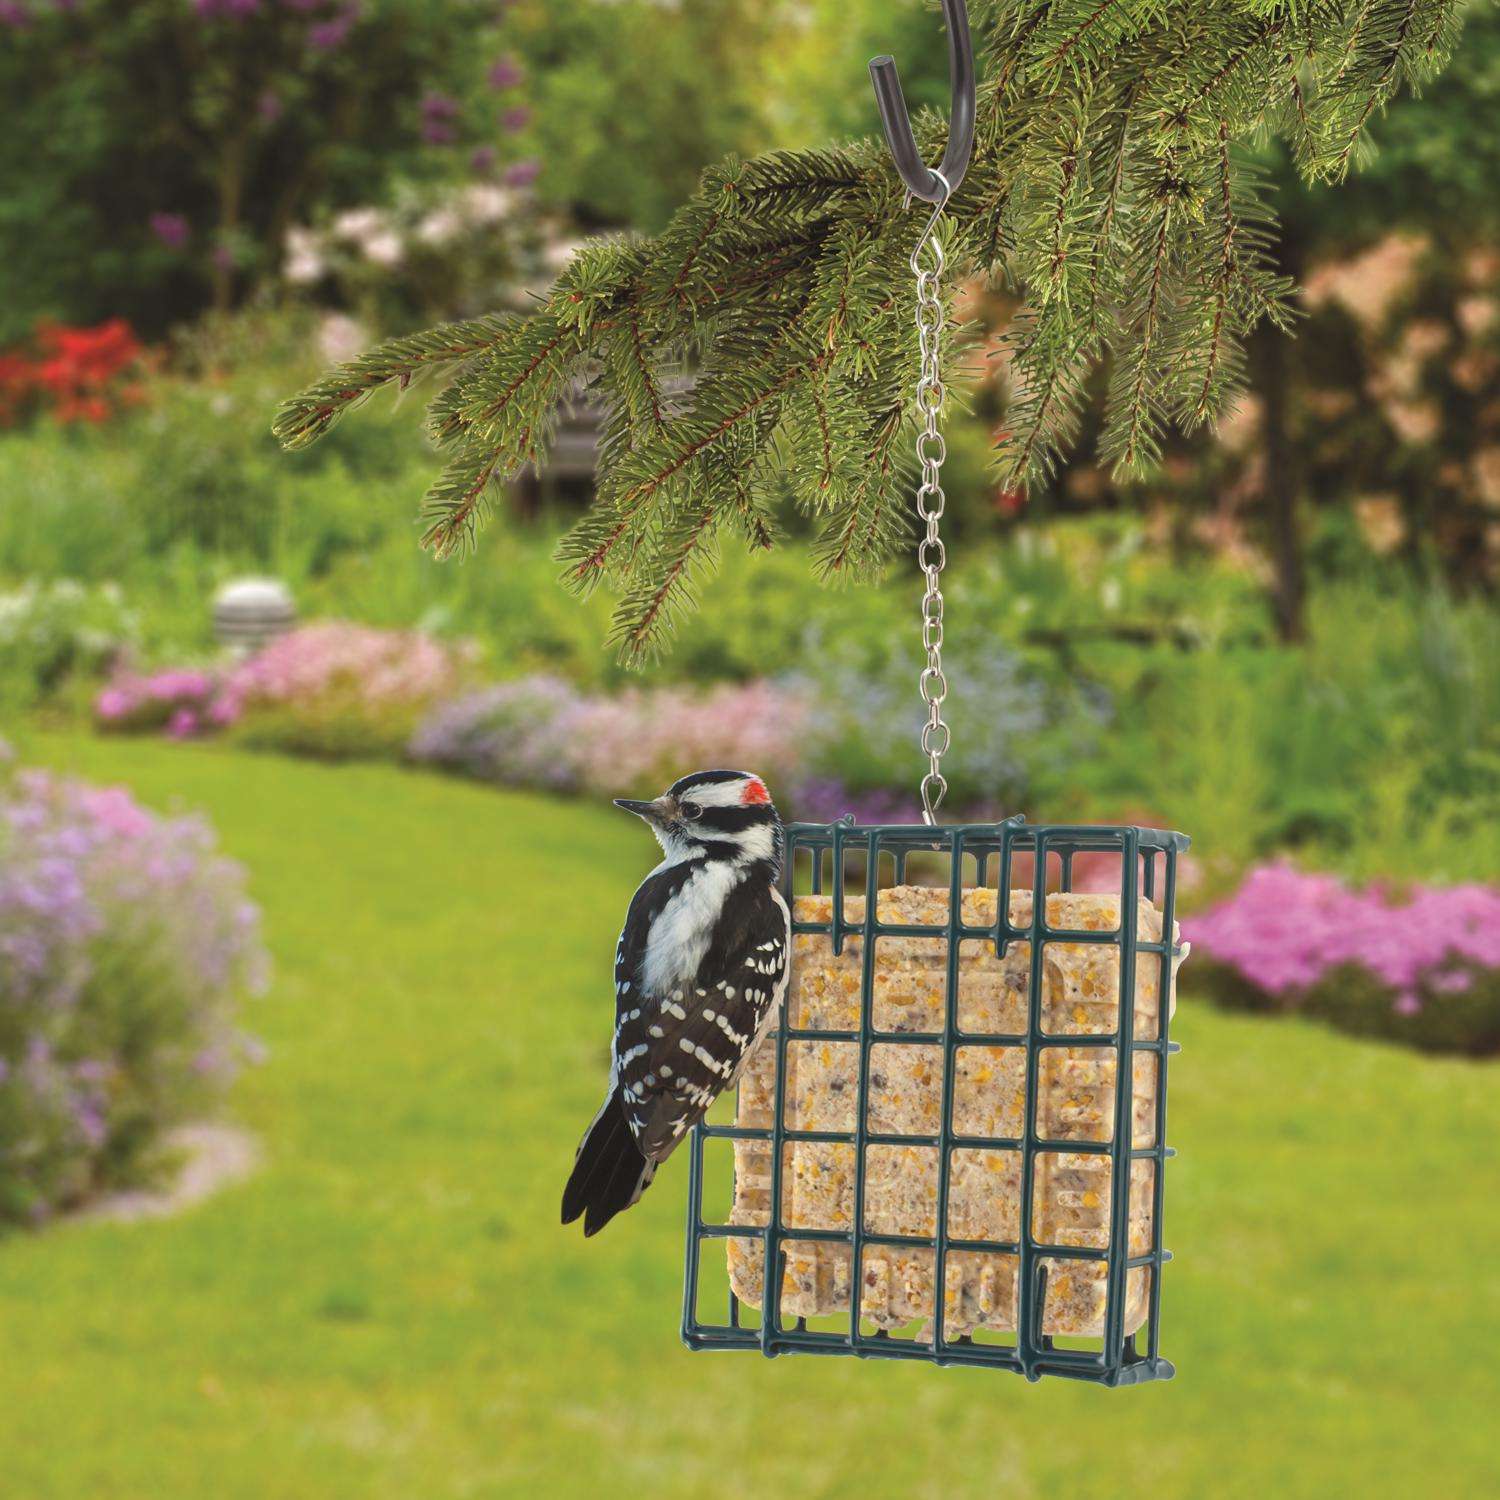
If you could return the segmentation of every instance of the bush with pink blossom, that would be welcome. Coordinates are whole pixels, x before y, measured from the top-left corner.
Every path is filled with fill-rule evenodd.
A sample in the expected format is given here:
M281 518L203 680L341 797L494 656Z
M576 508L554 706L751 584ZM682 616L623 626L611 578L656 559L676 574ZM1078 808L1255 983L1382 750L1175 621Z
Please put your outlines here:
M254 1045L237 1027L239 1003L263 984L266 962L256 909L245 897L243 872L218 853L211 830L197 817L157 817L120 789L100 788L31 771L0 778L0 1222L34 1222L106 1189L144 1180L159 1167L164 1130L213 1110L240 1065L253 1059Z
M120 669L94 699L94 717L105 732L164 732L177 739L195 738L236 727L242 743L332 758L399 755L415 725L435 703L453 693L462 678L463 654L420 632L391 631L332 620L305 626L280 637L233 668L172 667L151 671Z
M784 785L807 765L813 725L808 699L764 680L741 684L722 685L701 693L677 688L628 690L616 696L590 699L572 723L580 782L585 789L600 793L657 791L688 770L712 767L752 768L775 785Z
M632 689L613 697L582 695L555 678L535 676L485 688L434 709L411 739L409 758L503 784L605 795L656 792L687 770L721 766L753 769L783 787L805 769L811 736L811 717L806 699L765 682L721 686L701 694L678 688Z
M1184 934L1195 946L1195 973L1223 1003L1259 1010L1296 1011L1318 1016L1353 1032L1387 1037L1427 1050L1487 1054L1500 1051L1500 889L1476 884L1447 887L1414 886L1399 892L1377 884L1356 890L1331 875L1304 873L1282 862L1254 868L1231 898L1184 922Z
M238 738L253 746L329 758L349 758L400 754L418 723L436 703L453 694L462 679L462 654L421 632L385 630L331 620L301 627L274 641L229 673L225 689L241 710Z
M107 732L164 732L173 739L189 739L224 730L238 719L241 709L240 699L216 670L174 667L153 672L118 671L94 699L94 717L99 728Z

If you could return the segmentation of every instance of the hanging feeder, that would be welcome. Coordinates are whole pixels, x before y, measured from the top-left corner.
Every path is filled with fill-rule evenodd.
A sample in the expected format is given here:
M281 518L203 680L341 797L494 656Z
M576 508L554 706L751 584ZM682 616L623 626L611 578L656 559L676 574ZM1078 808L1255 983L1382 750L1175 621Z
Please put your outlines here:
M792 971L781 1014L739 1081L734 1124L698 1124L690 1154L683 1341L691 1348L858 1355L1066 1376L1116 1387L1172 1376L1159 1350L1162 1243L1167 1064L1176 967L1185 954L1174 917L1178 857L1189 845L1183 834L1136 827L1032 826L1024 821L938 826L949 728L944 721L941 436L942 245L934 231L968 164L976 115L972 51L964 0L944 0L954 108L942 167L921 164L891 58L870 63L887 140L909 195L935 205L911 255L921 367L918 385L922 597L923 825L856 826L852 821L788 825L784 889L792 915ZM722 1180L706 1171L706 1146L720 1140L733 1145L733 1202L721 1217L705 1216L705 1198ZM1078 857L1118 861L1118 895L1074 890ZM726 1287L711 1287L704 1247L723 1243ZM928 883L908 883L914 861Z
M734 1125L699 1125L691 1142L684 1338L689 1347L913 1358L1128 1385L1173 1374L1159 1352L1161 1237L1167 1064L1174 970L1182 955L1174 919L1177 860L1186 837L1147 828L1032 826L1016 817L1000 824L859 827L850 822L788 826L788 896L796 873L792 983L779 1022L741 1080ZM723 1223L705 1219L705 1145L733 1142L734 1205ZM1073 870L1080 854L1119 860L1120 895L1074 893ZM725 1241L729 1285L721 1322L705 1311L704 1244ZM947 886L906 884L912 856L936 856L948 866ZM864 894L846 889L851 861Z

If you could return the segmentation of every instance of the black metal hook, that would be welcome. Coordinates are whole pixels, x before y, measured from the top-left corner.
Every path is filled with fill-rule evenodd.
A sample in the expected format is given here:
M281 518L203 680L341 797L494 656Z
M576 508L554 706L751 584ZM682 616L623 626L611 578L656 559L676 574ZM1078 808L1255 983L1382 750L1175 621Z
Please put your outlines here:
M928 202L941 203L957 190L968 167L973 143L976 112L976 87L971 36L965 0L941 0L948 34L951 100L949 135L939 173L925 166L918 153L895 62L888 54L871 59L869 67L886 136L898 173L912 196Z

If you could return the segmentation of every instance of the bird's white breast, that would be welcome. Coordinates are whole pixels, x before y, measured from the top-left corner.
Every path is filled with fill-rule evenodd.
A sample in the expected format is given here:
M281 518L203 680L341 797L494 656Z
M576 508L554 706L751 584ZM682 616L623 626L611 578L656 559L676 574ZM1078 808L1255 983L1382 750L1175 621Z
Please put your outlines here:
M640 980L645 994L660 997L688 984L698 974L712 938L713 927L722 912L728 892L743 878L744 869L730 861L712 860L697 867L665 905L652 926L642 962Z

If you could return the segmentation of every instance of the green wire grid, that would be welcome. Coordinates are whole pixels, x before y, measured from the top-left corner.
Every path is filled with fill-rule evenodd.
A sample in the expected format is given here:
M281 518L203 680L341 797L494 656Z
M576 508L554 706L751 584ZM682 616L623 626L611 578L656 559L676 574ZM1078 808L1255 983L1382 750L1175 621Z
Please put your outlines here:
M1117 1387L1172 1377L1175 1367L1159 1353L1161 1267L1172 1257L1162 1246L1163 1163L1175 1154L1165 1143L1168 1057L1180 1049L1168 1039L1172 966L1181 949L1172 943L1178 856L1190 846L1186 835L1147 828L1027 824L1020 815L999 823L936 826L793 823L787 826L786 893L790 902L799 853L810 857L812 893L822 892L824 855L831 857L831 921L793 923L793 932L826 935L836 956L851 933L863 938L860 1023L854 1032L791 1027L785 1005L771 1041L778 1051L772 1128L698 1124L690 1148L683 1338L690 1350L729 1349L904 1359L1014 1371L1033 1381L1051 1374ZM1117 1049L1114 1126L1108 1142L1045 1139L1037 1132L1036 1100L1040 1051L1045 1045ZM1032 1213L1036 1158L1043 1152L1098 1153L1111 1156L1110 1232L1107 1248L1054 1245L1036 1240ZM1042 1027L1043 945L1053 942L1111 944L1120 950L1117 1031L1097 1035L1049 1034ZM876 940L889 936L946 938L945 1023L940 1033L876 1032L871 1021ZM943 1047L942 1113L938 1135L884 1135L868 1129L870 1049L876 1042ZM1021 1152L1020 1237L1014 1242L959 1239L948 1234L949 1183L954 1146ZM941 1295L949 1250L989 1252L1018 1260L1018 1315L1013 1345L944 1335ZM952 1128L955 1053L960 1044L1025 1048L1024 1134L1015 1138L957 1135ZM965 1034L956 1023L960 939L990 940L1001 957L1011 942L1030 943L1027 1030L1020 1034ZM873 1144L936 1147L939 1162L935 1233L930 1236L873 1233L865 1228L866 1147ZM860 1047L854 1131L791 1130L785 1124L787 1049L790 1041L853 1042ZM923 1248L934 1252L934 1314L928 1339L906 1338L860 1327L863 1253L870 1246ZM792 1228L781 1223L785 1142L847 1143L856 1152L852 1229ZM895 884L905 883L908 858L931 852L949 859L949 916L943 925L910 926L879 922L872 899L857 923L844 920L845 868L850 855L864 858L866 892L878 889L882 854L891 857ZM851 1246L850 1305L846 1331L811 1328L804 1317L786 1323L780 1311L784 1246L799 1240ZM769 1213L764 1227L703 1221L704 1142L717 1139L766 1141L772 1165ZM1060 890L1069 892L1077 854L1114 853L1121 857L1121 925L1113 932L1058 930L1045 922L1049 856L1056 855ZM1098 1349L1064 1348L1042 1331L1048 1262L1105 1262L1106 1314ZM758 1327L745 1326L732 1288L724 1323L705 1322L699 1312L699 1276L704 1245L733 1237L762 1240L765 1252L763 1305ZM1154 1161L1150 1252L1129 1256L1129 1187L1132 1161ZM1134 1053L1151 1052L1159 1059L1152 1146L1133 1145ZM1148 1040L1133 1036L1136 963L1142 955L1161 964L1158 1036ZM997 892L995 925L975 928L962 922L964 856L975 859L978 885ZM1009 922L1013 855L1034 855L1032 920L1022 927ZM1123 1331L1127 1271L1150 1266L1146 1323L1133 1335ZM1156 902L1159 889L1163 938L1157 942L1140 941L1132 914L1140 897Z

